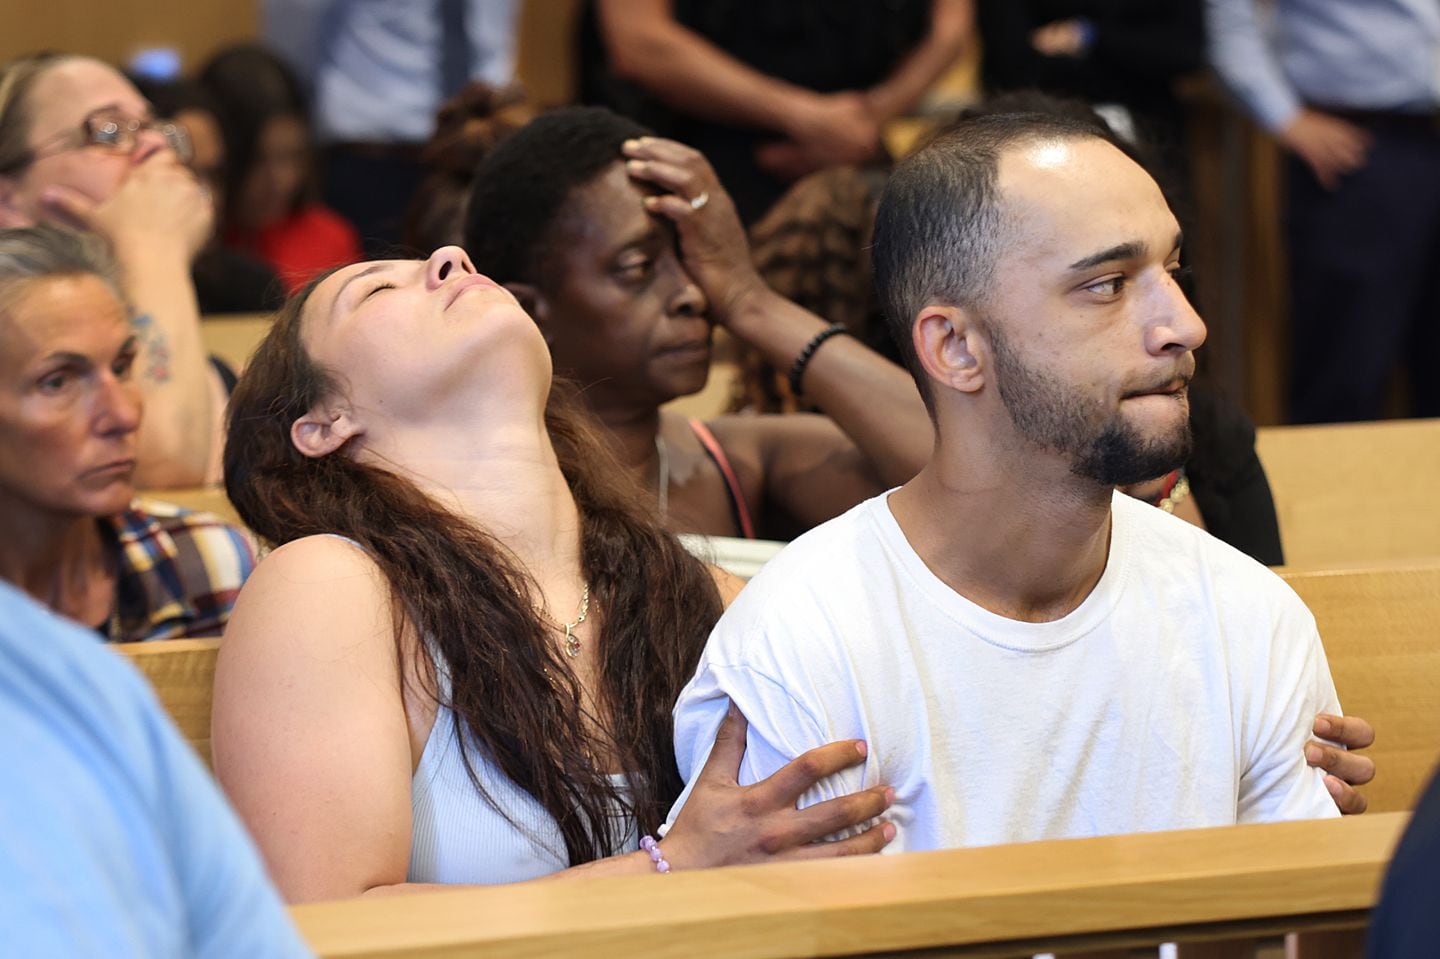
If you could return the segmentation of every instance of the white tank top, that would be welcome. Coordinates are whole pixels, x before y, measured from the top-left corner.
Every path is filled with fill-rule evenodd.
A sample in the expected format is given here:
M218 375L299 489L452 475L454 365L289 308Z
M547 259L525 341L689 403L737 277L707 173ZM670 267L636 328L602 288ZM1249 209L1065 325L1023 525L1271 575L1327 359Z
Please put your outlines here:
M418 883L501 884L537 878L569 867L565 844L557 823L541 804L505 776L464 731L474 773L492 800L510 816L501 815L475 788L462 760L451 709L439 705L412 782L412 847L406 881ZM637 824L627 810L614 811L624 821L617 834L623 838L611 855L638 850ZM449 698L449 676L442 664L436 663L437 683L442 700ZM341 540L370 555L359 543L338 534L324 534ZM610 780L623 789L625 776L616 773Z
M537 878L569 867L563 837L553 817L531 796L508 779L474 744L467 729L464 733L475 774L492 800L507 812L513 823L494 809L476 789L466 772L455 731L452 711L441 704L412 781L412 847L407 879L413 883L500 884ZM625 838L613 854L638 850L638 833L632 815L616 810L626 820L618 834ZM448 695L448 682L440 671L441 696ZM626 785L623 774L610 777L619 786Z

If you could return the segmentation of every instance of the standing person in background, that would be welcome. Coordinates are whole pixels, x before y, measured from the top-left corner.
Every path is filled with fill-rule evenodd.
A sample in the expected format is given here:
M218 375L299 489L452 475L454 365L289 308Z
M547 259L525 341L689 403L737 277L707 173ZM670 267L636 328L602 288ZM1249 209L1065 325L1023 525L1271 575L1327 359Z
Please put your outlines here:
M200 72L200 81L217 103L226 150L223 239L230 248L262 258L278 275L287 293L292 292L320 271L357 260L361 254L357 230L339 215L316 201L312 150L307 109L296 79L280 59L256 45L239 45L216 54Z
M1077 97L1103 107L1101 111L1126 139L1140 138L1160 148L1167 164L1185 169L1183 109L1175 93L1177 79L1205 68L1202 0L1168 0L1162 4L1144 0L1007 0L980 4L976 15L982 46L982 82L989 93L1033 88L1064 97ZM1136 128L1131 132L1123 129L1127 122Z
M582 101L608 106L706 154L747 225L760 218L794 180L829 165L865 163L884 157L879 134L884 123L910 110L940 75L955 62L972 32L972 0L893 0L887 3L812 0L760 5L729 0L593 0L581 21Z
M398 241L408 205L425 173L419 151L431 134L437 109L472 79L500 86L513 79L519 6L517 0L433 0L399 3L388 0L263 0L264 36L269 46L282 54L310 91L317 138L326 149L324 201L357 227L368 254L377 255Z
M44 52L12 61L0 74L0 229L52 222L96 233L109 243L123 272L126 297L135 308L138 342L137 381L149 409L139 438L135 482L143 488L184 487L219 478L220 429L226 392L220 376L205 358L190 265L211 234L214 215L210 196L183 162L189 144L174 125L154 117L149 103L118 71L94 59Z
M1398 363L1408 360L1414 415L1440 416L1440 381L1432 370L1440 354L1440 136L1440 8L1433 0L1276 0L1273 29L1263 28L1255 0L1207 0L1207 28L1213 65L1250 114L1289 151L1286 227L1289 251L1292 330L1291 419L1302 423L1373 419L1383 414L1389 377Z

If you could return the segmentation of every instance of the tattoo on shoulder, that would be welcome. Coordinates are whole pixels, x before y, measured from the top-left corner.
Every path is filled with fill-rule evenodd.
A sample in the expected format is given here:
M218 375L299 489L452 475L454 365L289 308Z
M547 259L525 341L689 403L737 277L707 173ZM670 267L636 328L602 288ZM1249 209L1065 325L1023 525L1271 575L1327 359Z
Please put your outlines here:
M141 365L141 375L143 379L155 383L166 383L172 378L172 362L168 339L163 330L156 326L151 315L141 314L132 321L140 344L143 361Z

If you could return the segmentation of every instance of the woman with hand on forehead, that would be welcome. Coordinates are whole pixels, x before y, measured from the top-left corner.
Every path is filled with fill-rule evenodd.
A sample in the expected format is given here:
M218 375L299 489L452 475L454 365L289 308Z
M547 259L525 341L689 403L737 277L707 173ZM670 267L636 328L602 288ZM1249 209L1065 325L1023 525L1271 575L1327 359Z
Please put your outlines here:
M639 834L656 832L681 787L674 759L671 712L723 603L713 574L664 530L588 427L569 387L552 381L550 356L536 324L506 289L477 273L461 249L446 246L424 261L355 263L306 286L286 305L243 374L231 400L225 458L227 492L249 527L276 546L244 588L222 645L214 684L213 749L216 774L254 835L282 892L293 902L442 884L491 884L551 876L634 874L745 862L875 851L894 834L884 822L834 845L810 842L881 815L890 798L883 786L797 812L794 802L817 779L863 759L861 744L846 741L816 749L763 783L741 788L734 781L744 743L743 719L730 717L684 816L660 843L637 850Z
M543 115L498 145L478 166L465 229L465 246L482 269L511 288L531 312L549 345L557 371L580 382L586 404L605 427L609 445L625 469L649 492L652 511L673 531L786 540L913 476L930 454L931 423L909 375L827 322L771 291L756 274L735 208L702 155L684 145L647 136L643 127L600 108L571 108ZM661 409L666 402L701 390L709 374L712 329L717 324L763 353L822 414L722 416L704 423Z
M89 58L50 53L13 60L0 74L0 227L24 227L47 222L98 234L109 243L124 275L125 292L137 310L138 356L135 379L149 405L140 438L136 484L149 488L189 486L218 478L220 425L225 389L204 355L190 270L191 261L210 236L214 216L211 199L185 164L187 145L180 128L153 116L148 102L113 68Z

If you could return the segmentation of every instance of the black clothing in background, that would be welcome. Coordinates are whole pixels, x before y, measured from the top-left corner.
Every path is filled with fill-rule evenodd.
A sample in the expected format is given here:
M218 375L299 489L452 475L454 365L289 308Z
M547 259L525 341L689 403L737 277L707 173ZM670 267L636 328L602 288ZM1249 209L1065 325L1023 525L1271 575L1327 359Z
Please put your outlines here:
M1185 468L1191 490L1209 533L1266 565L1282 565L1284 560L1273 497L1255 447L1255 427L1241 408L1219 393L1200 384L1190 384L1190 421L1194 446Z
M739 60L765 74L820 93L862 91L885 80L928 34L932 0L788 0L760 4L747 0L675 0L675 19ZM581 102L607 106L704 153L735 202L746 225L762 216L791 185L762 171L753 160L755 147L780 137L772 132L726 125L684 115L610 72L592 4L587 3L580 19L579 35Z
M982 82L988 93L1035 87L1051 94L1081 98L1094 103L1117 103L1131 109L1144 137L1169 151L1182 141L1183 115L1173 90L1176 79L1206 66L1202 0L983 0L977 4L977 21L982 43ZM1074 18L1087 18L1094 26L1094 41L1088 50L1078 57L1042 55L1031 46L1031 33L1044 25Z
M1379 902L1371 914L1366 953L1369 959L1430 959L1440 953L1440 773L1436 774L1423 794L1398 845L1385 878Z
M192 275L201 316L232 313L257 313L277 311L284 301L284 288L272 269L259 259L221 247L212 245L200 254L192 265Z

